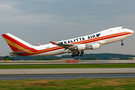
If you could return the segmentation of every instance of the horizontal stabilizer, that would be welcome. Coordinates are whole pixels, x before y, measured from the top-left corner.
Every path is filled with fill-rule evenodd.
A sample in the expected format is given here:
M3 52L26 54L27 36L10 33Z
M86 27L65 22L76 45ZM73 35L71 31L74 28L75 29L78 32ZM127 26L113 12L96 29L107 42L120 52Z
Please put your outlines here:
M13 56L19 56L19 54L24 54L29 52L10 52L10 55Z
M29 52L10 52L13 54L22 54L27 53Z

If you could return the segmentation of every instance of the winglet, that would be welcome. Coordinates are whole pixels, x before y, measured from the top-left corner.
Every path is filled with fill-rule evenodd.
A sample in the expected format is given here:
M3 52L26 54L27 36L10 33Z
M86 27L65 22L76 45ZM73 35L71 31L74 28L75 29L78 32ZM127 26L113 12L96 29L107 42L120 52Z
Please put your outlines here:
M38 46L42 46L40 44L36 44Z
M54 45L58 43L51 41L49 42L53 44Z

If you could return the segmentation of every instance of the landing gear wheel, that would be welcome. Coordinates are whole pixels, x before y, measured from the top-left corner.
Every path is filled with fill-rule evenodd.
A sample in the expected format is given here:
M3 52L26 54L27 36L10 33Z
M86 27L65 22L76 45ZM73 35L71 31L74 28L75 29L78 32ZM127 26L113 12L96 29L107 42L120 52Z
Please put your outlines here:
M80 53L79 50L76 55L78 57Z
M84 51L81 51L80 57L81 56L82 57L84 53Z
M71 57L75 57L75 55L71 55Z
M79 56L82 57L84 55L82 54Z
M124 46L124 43L121 43L121 46Z
M77 57L80 55L76 54Z

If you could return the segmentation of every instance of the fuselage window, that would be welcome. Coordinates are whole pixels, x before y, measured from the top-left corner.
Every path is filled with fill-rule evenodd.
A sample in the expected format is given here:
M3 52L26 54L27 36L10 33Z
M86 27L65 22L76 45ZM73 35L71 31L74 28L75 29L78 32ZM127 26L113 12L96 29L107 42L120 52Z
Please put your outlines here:
M70 40L71 43L74 43L72 42L74 41Z
M88 38L89 39L91 39L89 35Z
M65 44L67 44L65 40L64 43Z
M84 36L82 39L83 40L85 40Z

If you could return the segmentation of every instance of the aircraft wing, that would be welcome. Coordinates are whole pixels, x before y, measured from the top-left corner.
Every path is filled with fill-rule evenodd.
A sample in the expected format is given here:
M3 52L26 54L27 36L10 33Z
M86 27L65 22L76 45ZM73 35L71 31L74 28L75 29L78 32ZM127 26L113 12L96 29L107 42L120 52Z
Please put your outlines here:
M90 44L89 43L87 44L68 44L58 43L50 41L53 45L57 45L62 47L66 49L68 49L72 51L78 51L87 50L85 49L90 50L91 49L92 50L99 49L101 45L100 44L99 42L94 43Z
M57 45L63 47L63 48L67 48L75 46L74 44L66 44L58 43L51 41L49 42L53 44L53 45Z

